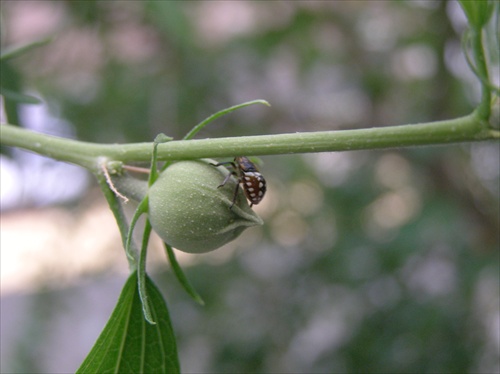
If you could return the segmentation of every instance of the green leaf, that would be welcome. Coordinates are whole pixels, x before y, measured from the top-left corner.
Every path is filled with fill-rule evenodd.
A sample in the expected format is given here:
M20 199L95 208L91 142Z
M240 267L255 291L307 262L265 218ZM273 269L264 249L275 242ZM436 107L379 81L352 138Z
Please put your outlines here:
M190 283L176 259L175 254L171 246L166 243L164 244L168 258L173 270L176 277L184 289L198 304L203 305L205 304L201 297Z
M10 90L6 88L2 87L0 87L0 94L6 97L6 98L18 103L29 104L40 104L41 100L33 96L24 94Z
M148 181L148 185L151 187L156 180L158 176L157 165L157 148L159 144L167 142L172 140L172 138L165 135L166 134L160 133L155 137L154 142L153 150L152 154L151 167Z
M51 42L52 38L46 38L39 40L26 44L22 45L18 45L5 48L3 52L0 55L0 60L4 60L3 61L17 57L33 49L47 44Z
M84 361L76 373L180 373L180 369L175 338L166 304L161 294L149 277L146 277L146 286L152 313L157 324L153 325L146 322L143 315L142 306L138 291L137 273L133 272L130 276L125 285L119 298L117 305L105 327L88 356Z
M262 104L267 106L271 106L267 101L263 100L253 100L236 105L222 110L208 117L204 120L198 124L192 129L184 136L183 140L189 140L193 138L196 134L208 124L218 118L224 115L232 112L238 109L248 106L256 104Z
M125 250L127 257L131 260L136 261L136 254L133 247L133 232L137 223L139 219L142 214L147 213L148 209L148 196L146 195L141 201L137 207L131 220L128 230L125 242Z
M478 1L464 0L459 0L460 4L461 5L472 28L479 29L483 28L485 26L492 14L494 9L494 2L491 0L482 0Z
M153 324L157 324L152 314L149 299L147 284L146 262L148 243L152 228L149 220L146 220L143 236L141 251L139 258L138 266L137 270L138 274L138 286L139 296L141 300L144 317L148 323Z

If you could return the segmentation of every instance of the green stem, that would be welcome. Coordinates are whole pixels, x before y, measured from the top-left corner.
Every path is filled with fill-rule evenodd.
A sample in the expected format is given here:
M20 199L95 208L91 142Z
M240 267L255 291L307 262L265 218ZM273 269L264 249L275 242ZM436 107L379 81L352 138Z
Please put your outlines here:
M100 168L99 155L104 156L107 154L106 149L109 149L110 145L103 145L72 140L35 132L12 125L2 123L0 126L0 143L7 146L16 147L27 150L58 160L76 164L86 168L97 174L101 172ZM115 146L117 145L111 145L111 148Z
M146 263L147 251L149 239L151 233L152 227L148 220L146 222L143 235L141 251L139 258L138 271L138 290L142 305L144 317L148 323L152 324L152 325L156 324L152 316L147 290L146 283Z
M491 130L482 116L477 111L464 117L448 120L418 124L350 130L295 133L227 138L217 138L209 139L172 141L158 145L158 160L172 160L206 158L231 157L239 155L266 155L375 149L464 142L495 139L499 138L498 132ZM151 160L152 143L114 144L96 144L60 138L34 132L10 125L5 124L0 127L1 143L7 146L18 147L60 160L80 165L94 171L98 170L100 158L125 162L136 161L147 161Z
M123 210L122 205L115 193L111 190L105 177L103 173L96 173L97 180L112 212L114 216L118 226L121 235L123 247L126 248L127 237L129 232L129 226L127 223L127 219ZM137 259L134 257L129 257L128 259L131 272L137 269ZM137 254L137 249L133 240L129 245L131 253Z
M480 118L487 120L490 115L491 89L486 82L489 82L489 77L487 64L483 46L483 34L482 29L473 29L471 31L471 44L473 55L475 59L475 70L481 79L482 85L481 101L476 110Z

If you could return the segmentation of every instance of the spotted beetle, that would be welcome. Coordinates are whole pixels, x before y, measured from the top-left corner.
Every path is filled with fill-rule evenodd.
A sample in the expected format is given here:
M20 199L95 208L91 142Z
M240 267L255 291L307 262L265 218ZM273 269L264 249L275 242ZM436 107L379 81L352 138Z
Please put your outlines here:
M246 157L242 156L234 157L234 161L219 163L213 166L230 165L233 170L229 173L218 187L219 188L223 187L228 181L232 175L236 176L238 182L235 189L232 203L230 209L235 203L240 183L242 184L245 195L250 202L250 207L259 204L266 192L266 182L264 178L258 170L254 163L253 163Z

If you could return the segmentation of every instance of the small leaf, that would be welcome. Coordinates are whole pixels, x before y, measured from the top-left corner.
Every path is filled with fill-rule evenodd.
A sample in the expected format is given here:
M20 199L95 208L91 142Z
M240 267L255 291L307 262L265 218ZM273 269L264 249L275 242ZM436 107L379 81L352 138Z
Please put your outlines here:
M253 100L236 105L222 110L208 117L194 127L184 136L183 140L189 140L193 138L196 134L208 124L218 118L224 115L232 112L238 109L246 107L251 105L258 104L262 104L267 106L271 106L267 101L263 100Z
M161 133L157 135L154 140L154 143L163 143L168 142L173 140L173 138L166 135L162 133Z
M201 297L190 283L176 259L175 254L171 246L166 243L164 244L168 258L173 270L176 277L184 289L198 304L203 305L205 304Z
M132 245L133 241L132 239L134 230L137 223L141 215L147 212L148 206L148 195L142 200L137 207L131 220L126 238L125 243L125 251L127 256L130 260L137 261L136 254L133 249Z
M138 286L139 296L141 300L144 317L148 323L153 324L157 324L152 314L151 309L149 303L149 297L147 287L147 283L146 262L148 243L152 228L150 222L146 220L145 228L144 228L142 244L139 259L137 271L138 273Z
M138 292L137 273L133 272L127 281L119 298L117 305L104 329L90 352L76 373L180 373L180 369L175 338L166 304L160 292L148 277L146 277L146 287L148 292L150 305L156 324L152 325L146 322L143 315L142 306Z
M476 29L480 29L485 26L492 14L494 9L494 2L490 0L473 1L469 0L459 0L460 4L461 5L472 28Z
M36 41L27 44L8 47L0 54L0 60L4 60L3 61L14 58L23 54L35 48L42 46L51 42L52 38L47 38Z
M169 137L162 133L160 133L155 137L154 142L152 155L151 166L148 182L148 186L152 186L156 180L158 176L157 165L157 148L159 144L172 140L173 139Z
M13 102L25 104L40 104L41 100L33 96L13 91L8 89L4 87L0 87L0 94L13 101Z

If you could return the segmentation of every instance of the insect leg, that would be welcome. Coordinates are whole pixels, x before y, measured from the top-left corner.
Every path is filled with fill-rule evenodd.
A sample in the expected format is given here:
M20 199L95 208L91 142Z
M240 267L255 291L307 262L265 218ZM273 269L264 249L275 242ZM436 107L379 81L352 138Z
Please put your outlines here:
M234 170L229 173L218 187L219 188L223 187L229 180L232 176L238 176L238 173L236 172L237 168L236 164L232 161L227 161L229 162L223 162L215 164L211 164L216 167L226 165L230 165ZM233 196L232 204L231 204L230 208L231 210L235 203L237 198L240 181L238 179Z
M223 187L228 181L231 177L232 175L236 175L236 172L230 172L225 178L223 181L218 187L219 188Z
M232 203L230 207L231 210L234 205L236 201L238 193L239 186L239 182L238 182L235 189L233 197Z
M218 186L218 188L223 187L228 181L232 175L237 176L236 170L236 166L234 162L231 161L225 162L214 164L210 164L216 167L226 165L231 165L234 170L229 173L225 178L222 183Z

